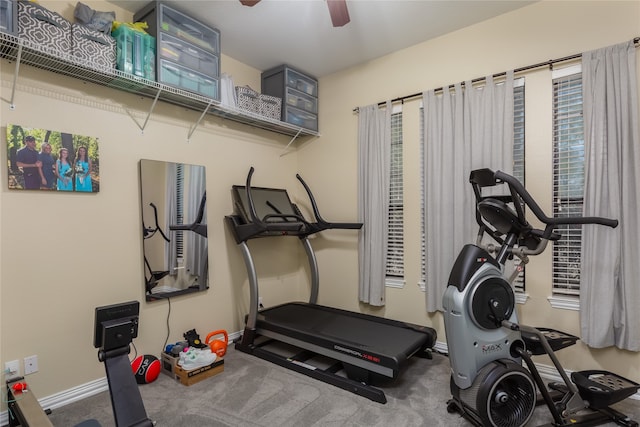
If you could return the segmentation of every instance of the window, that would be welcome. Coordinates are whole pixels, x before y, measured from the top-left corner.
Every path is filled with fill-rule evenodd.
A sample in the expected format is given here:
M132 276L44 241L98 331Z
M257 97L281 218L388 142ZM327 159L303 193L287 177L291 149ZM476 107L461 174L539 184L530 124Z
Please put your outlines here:
M554 71L553 80L553 209L554 217L576 216L582 214L584 179L584 150L582 88L582 78L579 66ZM553 296L574 297L579 296L580 285L581 225L562 225L554 230L563 237L553 245Z
M402 112L394 112L391 117L391 157L390 180L389 209L389 215L386 266L387 285L396 286L402 286L404 278L404 247L403 224L404 215L403 194L403 151Z

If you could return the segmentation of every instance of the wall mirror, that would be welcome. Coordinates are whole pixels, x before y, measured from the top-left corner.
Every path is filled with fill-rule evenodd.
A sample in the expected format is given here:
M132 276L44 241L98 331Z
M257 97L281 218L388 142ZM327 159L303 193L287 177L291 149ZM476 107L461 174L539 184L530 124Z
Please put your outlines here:
M204 166L142 159L140 163L140 179L145 289L147 302L184 294L202 291L208 288L208 251L206 213L206 175Z

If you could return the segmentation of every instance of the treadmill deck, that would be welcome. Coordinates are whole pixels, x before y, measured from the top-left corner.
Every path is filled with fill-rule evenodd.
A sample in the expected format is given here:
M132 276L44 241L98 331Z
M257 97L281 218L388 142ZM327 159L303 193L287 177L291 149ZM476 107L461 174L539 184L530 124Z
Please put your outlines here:
M285 304L262 310L258 313L257 324L257 332L269 337L271 331L277 334L276 339L289 336L294 343L304 342L313 347L314 350L348 363L365 364L387 368L393 373L386 376L395 377L408 358L418 351L430 348L435 344L435 333L433 329L375 316L347 311L314 304L295 302Z

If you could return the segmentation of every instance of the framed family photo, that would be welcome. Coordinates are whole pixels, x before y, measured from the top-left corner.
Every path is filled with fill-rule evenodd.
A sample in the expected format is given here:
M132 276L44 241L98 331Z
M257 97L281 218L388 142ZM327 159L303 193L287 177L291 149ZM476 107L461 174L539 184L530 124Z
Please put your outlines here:
M9 189L91 193L99 193L100 186L99 163L99 149L98 138L38 128L30 128L12 124L8 124L6 137L7 145L8 181Z

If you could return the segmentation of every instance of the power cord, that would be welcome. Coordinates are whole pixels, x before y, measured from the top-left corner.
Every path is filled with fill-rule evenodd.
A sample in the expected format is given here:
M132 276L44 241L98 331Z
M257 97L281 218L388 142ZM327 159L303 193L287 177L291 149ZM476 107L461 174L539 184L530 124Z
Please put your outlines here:
M166 321L167 331L167 335L165 339L164 345L162 347L161 354L162 354L167 346L168 341L170 336L170 324L171 304L171 300L170 298L166 298L168 303L168 311Z

